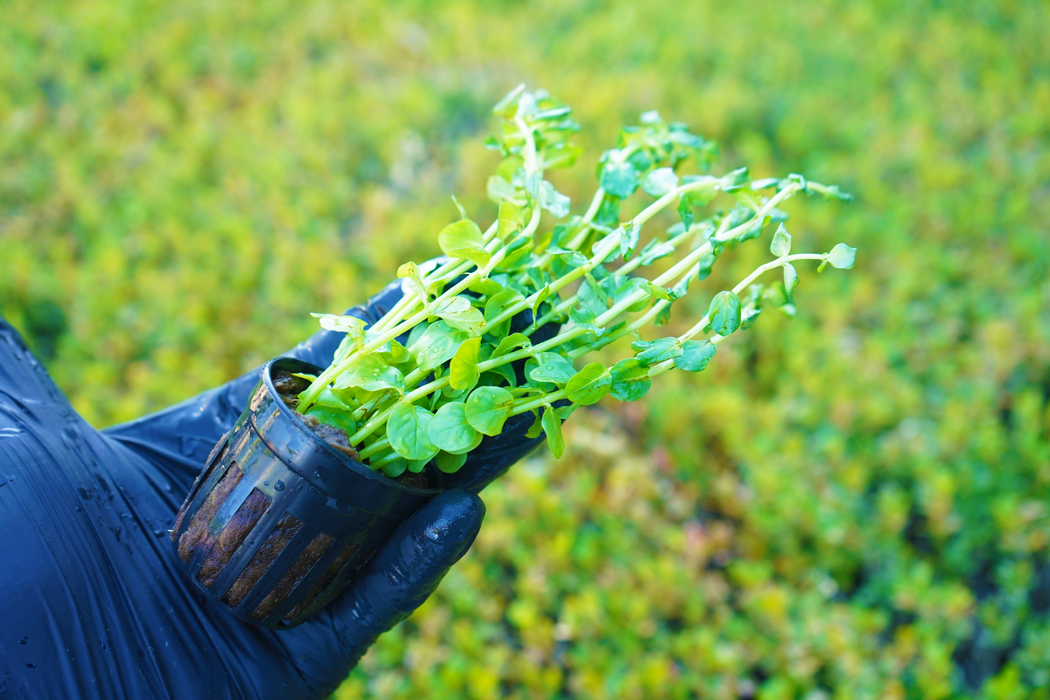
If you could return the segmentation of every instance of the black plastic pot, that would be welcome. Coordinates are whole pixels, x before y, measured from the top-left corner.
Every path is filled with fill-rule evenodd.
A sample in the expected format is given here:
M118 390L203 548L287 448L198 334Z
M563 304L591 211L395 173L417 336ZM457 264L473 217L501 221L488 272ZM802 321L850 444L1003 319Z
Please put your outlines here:
M322 368L290 358L277 358L266 364L248 405L227 437L219 443L180 510L172 535L178 557L202 594L243 620L269 628L284 629L294 627L313 615L348 586L378 547L417 509L441 491L406 486L377 473L319 438L281 399L273 384L274 371L318 374Z

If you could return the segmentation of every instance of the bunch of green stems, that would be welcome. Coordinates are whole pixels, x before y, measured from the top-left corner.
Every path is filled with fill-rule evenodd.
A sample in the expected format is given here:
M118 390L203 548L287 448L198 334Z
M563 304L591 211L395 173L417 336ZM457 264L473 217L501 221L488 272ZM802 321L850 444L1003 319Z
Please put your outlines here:
M475 363L478 375L549 352L557 352L570 361L620 338L633 337L660 317L671 303L688 291L689 280L696 278L717 248L756 236L773 218L778 206L799 192L836 196L837 189L799 178L776 181L779 188L770 198L762 197L759 182L733 186L732 196L750 210L750 216L736 225L731 217L723 217L716 226L693 224L670 236L665 244L682 256L667 269L612 303L606 311L583 321L572 311L578 308L578 293L561 300L558 293L607 264L625 249L624 238L632 231L636 244L638 232L657 214L688 196L699 194L707 201L724 188L725 179L707 175L674 185L623 225L611 230L593 223L608 193L600 187L577 225L576 235L555 250L534 255L528 266L548 272L551 280L535 291L507 305L485 321L485 328L494 328L529 310L534 318L511 349ZM524 240L533 240L542 222L545 206L524 193L522 227L502 216L480 235L480 253L457 257L458 250L445 250L450 257L408 286L399 302L363 333L356 347L323 371L300 396L299 411L308 412L331 383L361 360L441 314L435 312L502 269L501 265ZM353 410L354 430L348 441L377 470L403 458L391 445L390 437L381 432L399 405L420 403L449 386L451 374L420 365L404 374L404 392L380 392ZM579 403L565 387L536 384L508 389L514 398L507 415L551 410L556 401ZM532 124L527 122L528 114L521 109L512 117L521 146L521 181L543 177ZM777 268L791 269L790 262L805 260L827 262L831 253L790 254L790 241L775 259L760 266L731 289L736 298L764 273ZM677 338L678 344L704 337L714 347L726 338L712 324L713 308ZM646 381L675 368L676 360L670 357L643 367ZM637 255L613 270L616 275L628 276L648 261ZM554 336L531 345L531 335L552 322L560 325ZM576 253L576 266L564 266L554 275L555 257ZM645 312L635 311L653 301ZM523 281L526 272L516 272Z

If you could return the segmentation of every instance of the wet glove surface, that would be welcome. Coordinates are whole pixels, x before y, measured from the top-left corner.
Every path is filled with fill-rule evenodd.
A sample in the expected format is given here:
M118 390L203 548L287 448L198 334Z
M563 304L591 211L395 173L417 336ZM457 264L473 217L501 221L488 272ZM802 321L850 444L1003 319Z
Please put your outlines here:
M541 441L523 436L532 419L527 415L507 426L503 435L484 441L458 473L447 477L445 491L407 521L369 563L361 578L340 598L298 628L277 632L248 625L200 598L178 564L168 536L176 512L215 443L233 426L258 378L258 370L166 410L120 426L97 432L79 417L10 325L0 319L0 578L4 590L0 602L0 698L306 698L324 697L338 685L376 637L409 615L431 594L449 567L466 552L479 530L485 507L475 494ZM286 354L323 366L328 365L343 334L323 331ZM350 313L371 323L401 297L395 283Z

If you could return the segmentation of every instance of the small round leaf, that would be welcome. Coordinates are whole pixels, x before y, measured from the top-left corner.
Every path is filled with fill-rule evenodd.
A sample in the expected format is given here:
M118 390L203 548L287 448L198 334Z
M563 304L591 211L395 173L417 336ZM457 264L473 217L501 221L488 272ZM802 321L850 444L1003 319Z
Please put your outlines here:
M425 409L406 402L401 402L392 411L387 424L387 436L393 449L400 455L408 460L431 459L439 449L430 440L428 430L434 415Z
M475 389L465 402L465 416L470 426L484 435L494 436L499 434L513 407L514 398L507 390L499 387L486 386Z
M600 400L610 389L612 382L612 374L603 364L595 362L587 365L572 377L565 385L566 396L575 403L582 405L591 405Z

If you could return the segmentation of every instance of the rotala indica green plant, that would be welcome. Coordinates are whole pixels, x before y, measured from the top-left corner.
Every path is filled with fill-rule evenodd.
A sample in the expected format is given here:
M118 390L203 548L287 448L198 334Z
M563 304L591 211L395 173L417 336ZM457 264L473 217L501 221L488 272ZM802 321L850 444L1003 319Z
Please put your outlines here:
M794 262L810 260L842 269L853 266L855 249L841 243L826 253L794 253L779 205L799 192L849 201L850 195L796 175L751 181L746 167L721 176L678 173L684 163L706 172L715 147L679 123L665 123L655 111L641 115L641 125L622 129L618 148L604 152L598 164L599 187L583 215L569 216L571 202L544 179L544 171L572 166L581 152L568 138L579 129L568 107L541 90L530 92L520 85L493 108L501 120L501 136L486 142L504 157L488 184L488 194L498 205L498 219L485 231L465 216L441 231L437 239L447 259L427 270L411 261L400 267L404 298L370 328L354 317L317 314L323 327L347 333L331 364L300 394L297 410L345 431L362 460L391 477L422 470L431 459L445 473L458 470L485 435L498 435L509 417L528 412L535 417L529 436L545 434L552 453L559 458L564 450L561 422L579 406L593 404L608 394L624 402L644 397L653 378L673 369L700 373L714 356L720 342L735 331L750 327L766 304L794 314L793 293L798 281ZM642 330L667 323L672 305L688 293L692 280L704 280L720 255L741 242L759 237L767 224L778 224L769 247L775 259L760 266L731 289L715 293L706 314L681 335L643 340ZM627 336L634 353L611 366L582 360L587 353ZM681 221L639 249L643 227L660 211L675 205ZM640 189L653 201L629 221L620 221L621 203ZM735 206L702 219L699 212L722 192L734 198ZM657 276L639 274L656 260L674 256L674 264ZM781 268L784 281L765 287L756 281L763 273Z

